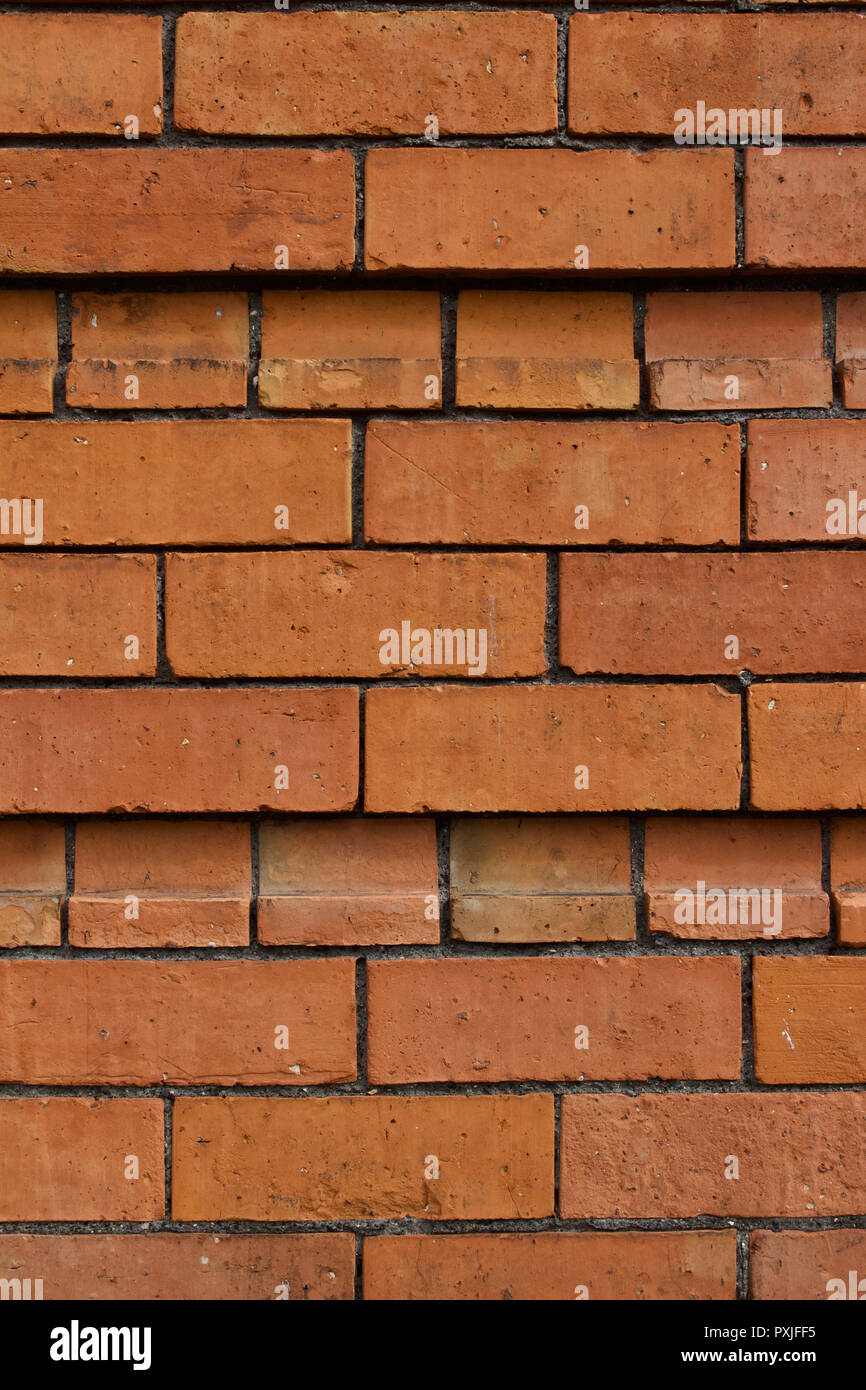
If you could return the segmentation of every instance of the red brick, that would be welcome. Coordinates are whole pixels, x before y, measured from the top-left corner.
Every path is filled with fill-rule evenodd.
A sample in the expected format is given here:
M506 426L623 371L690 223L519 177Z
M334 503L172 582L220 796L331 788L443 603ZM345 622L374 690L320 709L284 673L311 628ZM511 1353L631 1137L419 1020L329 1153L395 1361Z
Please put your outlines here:
M507 149L410 149L373 149L366 155L365 258L367 270L526 271L564 273L575 268L576 247L586 247L589 271L725 270L734 264L733 151L659 150L639 153L627 150Z
M28 960L0 962L0 1081L46 1085L307 1085L352 1081L356 1075L354 962L346 958L325 961L205 962Z
M745 253L747 265L754 268L827 269L859 269L866 259L866 168L859 148L796 148L786 145L772 158L755 148L745 151Z
M852 946L866 945L866 822L859 817L851 818L846 817L830 820L830 850L831 896L841 944Z
M635 902L630 890L630 848L628 823L623 817L534 817L458 818L452 822L450 833L451 931L456 939L496 943L550 941L632 940L635 936Z
M758 1082L771 1085L801 1085L863 1083L866 1079L866 960L856 958L804 957L758 957L754 960L754 1014L755 1072Z
M59 812L76 814L107 811L248 812L264 809L333 811L352 808L356 798L358 758L358 695L356 689L150 690L26 689L0 691L0 758L6 762L0 813ZM288 769L288 789L274 785L286 779L278 768Z
M682 819L661 817L648 820L645 835L644 875L649 930L683 938L745 940L753 938L778 938L826 936L829 931L829 901L822 889L821 829L818 820L728 817ZM677 897L686 889L692 897ZM724 893L724 900L712 894Z
M577 134L651 134L673 136L677 123L673 113L684 108L694 111L697 93L709 108L782 109L783 139L793 136L849 135L866 132L866 94L862 79L866 60L866 32L859 16L835 16L829 27L825 16L697 14L575 14L570 21L569 84L569 128Z
M749 421L748 427L747 496L748 538L759 541L786 541L815 540L826 544L849 543L866 535L866 421L831 419Z
M437 676L497 677L540 674L546 667L544 649L546 583L544 558L539 555L448 555L312 551L308 552L172 555L168 557L166 584L167 653L177 675L338 677ZM437 649L435 631L462 634L461 638L441 638ZM291 615L286 622L274 621L274 614Z
M556 1301L630 1299L652 1300L733 1299L736 1295L736 1233L732 1231L670 1232L557 1232L532 1233L372 1236L364 1240L364 1296L366 1300L489 1301Z
M55 677L132 677L156 674L156 561L151 555L100 556L0 554L0 677L38 676Z
M866 1196L866 1097L856 1093L728 1094L567 1095L563 1097L561 1169L561 1214L567 1218L600 1218L787 1217L815 1218L860 1213ZM725 1171L734 1172L733 1158L738 1162L739 1177L726 1178Z
M759 684L748 691L750 757L752 806L764 810L858 809L862 806L864 746L866 742L866 685L856 683L826 682L805 684Z
M456 400L458 406L542 409L633 409L639 404L639 367L633 355L633 296L613 293L560 293L520 291L469 291L459 295L457 323Z
M288 1099L226 1098L177 1100L174 1109L172 1212L175 1220L320 1220L415 1217L426 1219L515 1219L551 1216L553 1209L554 1097L539 1093L519 1096L348 1096Z
M43 820L4 820L0 821L0 948L27 945L59 946L61 942L60 908L66 891L65 832L63 825Z
M149 1231L145 1234L0 1234L0 1278L30 1280L33 1292L36 1278L41 1279L44 1301L188 1301L347 1300L353 1298L354 1270L354 1238L350 1232L281 1235L264 1233L252 1235Z
M619 1080L658 1078L737 1078L741 1071L740 966L734 958L631 958L535 960L522 957L508 959L372 961L368 964L368 1077L376 1085L436 1082Z
M760 1300L813 1300L866 1299L866 1232L860 1229L845 1230L835 1229L810 1232L796 1231L753 1231L750 1235L750 1298Z
M162 25L156 17L117 15L110 19L97 14L5 15L0 16L0 131L13 135L118 135L121 139L154 136L162 132ZM136 117L137 126L125 125L129 116Z
M51 413L53 406L53 382L58 363L58 333L55 295L53 291L33 290L14 291L6 288L0 296L0 415Z
M736 806L739 796L740 705L738 698L714 686L563 686L541 687L370 689L366 702L366 810L371 811L588 811L638 809L724 809ZM589 787L575 788L576 768L588 768Z
M659 293L647 296L645 338L651 407L664 410L751 409L831 406L832 402L832 366L823 356L823 325L820 293L739 292Z
M397 945L439 942L439 896L435 823L431 819L355 818L351 819L266 822L261 826L258 911L258 942L267 945Z
M164 1111L161 1099L101 1099L58 1097L0 1099L0 1221L149 1221L164 1218ZM132 1158L137 1160L138 1176L125 1176L134 1172Z
M206 293L175 294L77 295L72 296L72 358L67 374L67 401L75 407L120 410L175 408L240 407L246 406L249 351L249 324L247 298L243 293Z
M77 824L75 844L75 892L69 903L69 942L76 947L173 947L240 946L248 944L251 888L250 828L245 822L135 820L131 821L84 821Z
M7 273L72 274L273 271L283 257L278 247L288 247L289 270L347 270L354 260L354 173L350 152L256 148L180 148L149 151L142 149L5 149L0 160L0 197L8 241L3 263Z
M442 405L441 321L440 298L436 292L366 291L328 291L275 292L263 294L262 353L258 376L259 401L267 409L366 409L370 408L437 409Z
M432 11L410 13L187 14L177 25L176 121L179 128L217 134L275 136L424 136L430 114L437 116L439 135L541 133L556 130L556 22L552 15Z
M345 542L351 539L351 446L349 422L339 420L174 420L162 422L54 422L0 423L0 450L7 498L43 498L44 546L187 545L289 545L315 541ZM12 535L3 537L4 544L25 544Z
M836 363L840 375L844 406L849 409L866 409L866 293L847 293L838 295L836 319Z
M737 544L739 537L739 444L737 431L717 423L498 421L491 422L375 420L368 425L365 478L365 524L368 539L384 543L560 545Z
M859 672L866 666L866 645L859 614L866 594L866 556L854 553L795 552L764 554L574 554L561 556L560 661L578 673L669 675L730 674L745 670L760 674L793 674L817 672Z

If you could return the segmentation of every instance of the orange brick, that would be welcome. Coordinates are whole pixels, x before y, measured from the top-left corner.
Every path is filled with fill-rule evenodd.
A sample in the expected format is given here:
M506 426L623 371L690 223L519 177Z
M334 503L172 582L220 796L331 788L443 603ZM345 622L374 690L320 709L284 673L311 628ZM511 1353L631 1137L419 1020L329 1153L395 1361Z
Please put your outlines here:
M826 682L803 684L759 684L748 691L752 805L763 810L859 809L862 804L864 746L866 742L866 685L856 683Z
M288 252L288 270L348 270L354 259L354 171L350 152L256 148L94 149L18 149L5 149L0 160L0 182L7 239L3 268L7 273L72 274L274 271Z
M351 444L349 423L341 420L176 420L161 422L54 422L0 423L0 452L7 498L43 498L43 546L186 545L288 545L316 541L345 542L351 539ZM22 537L2 535L5 544L26 544Z
M441 406L441 316L439 295L433 292L339 291L272 292L263 294L262 353L258 377L259 402L267 409L365 409L369 408L436 409Z
M371 811L589 811L637 809L727 809L739 803L740 700L713 686L661 686L564 686L542 687L370 689L366 702L366 810Z
M153 555L89 556L0 554L0 674L4 677L31 676L62 677L130 677L154 675L156 671L156 563Z
M356 800L358 757L358 695L356 689L151 690L24 689L0 691L0 758L7 764L0 798L0 813L172 811L176 812L284 810L327 811L350 809Z
M0 948L28 945L60 946L61 940L61 904L66 893L65 832L63 825L43 820L5 820L0 820Z
M736 431L717 423L497 421L492 422L375 420L368 425L365 476L365 521L367 537L378 542L477 545L601 545L616 541L626 545L739 543L739 439Z
M834 419L781 419L748 422L747 501L749 539L761 541L788 541L813 540L828 544L848 544L866 537L866 421Z
M832 368L823 355L822 299L818 293L739 292L655 293L647 297L645 340L651 407L666 410L748 409L804 407L829 407L832 403Z
M376 1086L426 1082L464 1082L612 1080L659 1078L737 1078L741 1071L740 966L734 958L631 958L534 960L520 957L509 959L371 961L368 965L368 1077Z
M366 156L365 263L368 270L523 271L566 273L582 260L590 271L724 269L734 265L733 151L658 150L640 153L627 150L507 149L410 149L372 149Z
M574 554L561 556L560 661L578 673L666 675L732 674L745 670L760 674L862 671L866 665L866 644L859 615L866 592L866 555L852 553L795 552L764 554Z
M162 90L161 23L156 17L84 14L18 15L6 13L0 17L0 131L12 135L116 135L127 139L159 135L162 130ZM136 126L127 121L134 115Z
M838 295L836 321L836 364L840 375L844 406L849 409L866 409L866 293L847 293Z
M249 350L249 320L246 294L209 292L176 294L76 295L72 296L72 358L67 374L67 399L74 407L113 410L216 407L242 407L246 405Z
M264 945L395 945L439 942L439 899L435 823L430 819L351 819L266 822L261 826L258 913L258 940Z
M244 822L138 820L79 822L75 833L75 892L69 903L69 941L72 946L109 948L239 946L248 945L251 886L250 828Z
M768 158L757 148L745 151L745 264L753 268L828 269L856 269L863 266L866 255L866 168L859 148L797 148L787 145L776 155Z
M430 131L430 115L437 117L437 135L539 133L556 130L556 23L551 15L429 11L412 13L186 14L177 26L176 120L179 128L218 134L275 136L424 135Z
M386 677L391 675L493 677L540 674L546 667L544 649L546 579L544 558L539 555L448 555L314 551L299 553L222 553L168 556L166 581L167 649L171 666L178 675ZM278 613L291 614L291 622L273 621Z
M730 817L689 819L659 817L646 822L644 875L649 930L683 938L736 940L826 936L829 931L829 901L822 889L821 830L817 820Z
M638 405L640 388L638 364L633 357L633 297L627 294L508 291L469 291L459 295L457 325L457 406L541 409L632 409Z
M862 1301L866 1295L866 1233L862 1229L808 1231L753 1231L750 1235L750 1298L761 1300L804 1300L813 1301L851 1299Z
M553 1096L539 1093L519 1096L350 1096L288 1099L225 1098L177 1100L174 1109L172 1212L176 1220L252 1220L275 1221L385 1218L462 1219L535 1218L553 1214L554 1119Z
M35 1297L35 1279L42 1279L41 1292L45 1301L107 1301L290 1300L348 1300L354 1295L354 1239L350 1232L282 1235L263 1233L252 1235L149 1231L145 1234L0 1234L0 1278L29 1280Z
M561 1214L567 1218L623 1218L764 1217L828 1217L860 1213L866 1198L866 1148L860 1136L866 1116L866 1096L854 1093L730 1094L567 1095L563 1097L561 1167Z
M833 818L830 824L830 844L831 897L841 945L853 946L866 945L866 824L859 817L849 818Z
M758 1082L771 1085L797 1085L862 1083L866 1078L866 961L860 958L800 957L758 957L754 960L754 1014L755 1072Z
M673 114L683 108L695 111L697 93L707 108L737 109L782 109L782 136L849 135L866 131L863 72L866 62L866 32L858 16L835 16L829 28L825 16L710 14L574 14L570 23L569 128L577 134L652 134L673 136L677 123Z
M572 1301L579 1299L639 1299L643 1300L734 1299L736 1287L736 1232L557 1232L532 1233L372 1236L364 1240L364 1298L370 1300Z
M352 1081L356 1075L354 962L347 958L324 961L206 962L28 960L0 962L0 1081L46 1085L308 1085Z
M0 1099L0 1221L150 1221L164 1218L164 1108L160 1099L138 1099L57 1097Z
M4 289L0 295L0 415L51 413L53 406L53 382L58 363L58 338L56 302L54 291Z
M452 822L450 836L451 928L454 938L503 944L508 942L629 940L635 938L635 904L630 892L630 848L628 822L620 817L460 818Z

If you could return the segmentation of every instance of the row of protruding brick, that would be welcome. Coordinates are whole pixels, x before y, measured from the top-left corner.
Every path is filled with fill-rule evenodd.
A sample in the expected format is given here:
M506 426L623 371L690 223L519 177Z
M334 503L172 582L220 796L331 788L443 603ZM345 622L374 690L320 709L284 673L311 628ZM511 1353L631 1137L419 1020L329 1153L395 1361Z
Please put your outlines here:
M263 297L261 358L256 379L260 405L273 410L442 409L441 295L428 291L328 290L266 292ZM456 407L461 408L628 411L640 404L640 364L634 353L634 297L627 293L472 290L458 296L456 327ZM833 404L833 371L825 352L822 301L818 292L741 291L649 293L644 328L650 406L665 411L827 408ZM122 411L186 408L244 408L248 397L250 330L248 298L240 292L73 294L71 360L66 375L66 402L79 409ZM50 413L58 355L55 295L41 290L0 294L0 413ZM837 296L835 358L846 408L866 406L866 293Z
M834 818L830 824L830 896L823 890L820 822L808 818L659 818L646 822L643 883L650 930L690 939L768 940L829 935L831 901L842 945L866 945L866 818ZM432 820L384 818L266 820L259 829L258 943L269 946L342 946L438 944L440 937L440 905L435 828ZM635 940L629 825L623 817L456 818L450 825L450 929L453 939L491 944ZM69 900L69 943L76 948L244 947L250 942L251 828L243 821L80 821L76 832L73 894ZM59 822L6 820L0 824L0 947L60 945L61 907L66 897L65 829Z
M612 1231L380 1235L361 1237L364 1300L435 1300L529 1301L734 1299L737 1281L737 1232L723 1231ZM156 1232L147 1234L0 1234L0 1279L10 1280L11 1297L77 1300L352 1300L357 1238L350 1232L256 1235ZM866 1288L866 1232L836 1228L817 1232L755 1230L750 1233L750 1296L759 1300L863 1299Z

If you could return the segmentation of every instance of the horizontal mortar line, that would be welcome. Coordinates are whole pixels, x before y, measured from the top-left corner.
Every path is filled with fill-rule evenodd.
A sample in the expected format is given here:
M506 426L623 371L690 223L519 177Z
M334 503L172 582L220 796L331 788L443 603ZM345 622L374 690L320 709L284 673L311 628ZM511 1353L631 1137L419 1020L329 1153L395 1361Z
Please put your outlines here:
M22 690L51 692L95 689L111 691L273 690L274 694L283 691L346 689L365 692L380 689L415 691L443 688L491 690L514 686L528 690L560 690L568 688L649 687L673 686L684 687L720 686L732 694L739 694L752 686L775 684L856 684L866 680L866 673L833 673L755 674L749 671L746 677L722 673L699 675L630 674L578 675L565 670L554 675L497 678L437 675L426 678L314 677L272 675L265 677L143 677L139 678L91 677L2 677L0 691Z
M858 1215L812 1217L760 1216L713 1216L705 1213L692 1217L637 1218L633 1217L565 1217L555 1214L545 1217L450 1218L392 1217L309 1219L268 1221L251 1219L197 1220L184 1221L170 1217L143 1221L82 1220L78 1221L0 1221L0 1234L69 1235L226 1234L243 1235L336 1234L354 1231L364 1235L511 1234L553 1233L602 1234L610 1232L657 1233L719 1232L727 1230L758 1231L827 1232L865 1229L866 1217Z
M770 145L748 140L717 143L680 143L675 140L673 112L670 132L649 130L636 132L584 131L571 128L563 134L551 127L538 131L467 132L444 135L434 141L425 137L422 129L412 133L324 132L297 133L205 131L179 127L160 133L142 133L138 139L129 140L123 135L104 132L0 133L0 150L18 150L72 152L124 149L136 149L151 152L184 149L217 150L287 150L360 153L384 149L477 150L495 152L512 149L567 149L578 153L601 151L632 153L676 152L687 155L756 149L775 151L765 157L773 159L777 150L842 148L855 151L866 146L866 132L809 133L783 134L781 144ZM675 100L688 100L681 92Z
M295 944L283 946L205 947L87 947L72 945L53 947L24 946L4 948L0 966L7 961L70 963L140 962L169 965L192 963L299 963L342 959L378 962L447 960L451 964L479 960L505 968L515 959L544 961L568 960L583 961L620 959L634 961L663 958L717 959L723 956L747 961L766 956L863 958L863 946L836 944L828 931L824 936L779 938L769 942L759 937L729 938L676 937L667 932L653 932L648 944L633 938L615 941L511 942L465 941L455 937L423 945L359 945ZM598 896L591 893L573 896Z
M732 1080L717 1078L680 1080L676 1079L566 1081L517 1080L497 1082L374 1082L312 1083L308 1085L193 1083L185 1087L172 1082L138 1086L116 1083L0 1083L0 1100L85 1098L98 1099L237 1099L284 1100L378 1098L403 1099L545 1095L582 1096L619 1095L638 1100L651 1096L738 1096L748 1097L813 1096L817 1098L834 1093L863 1093L866 1089L865 1082L755 1083L746 1087L740 1077Z
M192 421L227 423L250 420L287 424L329 420L372 424L408 422L493 424L519 422L526 424L556 423L565 427L583 423L662 424L714 424L731 425L768 420L866 420L866 410L833 405L825 407L793 407L746 410L681 410L650 411L636 407L629 412L618 409L518 408L504 407L500 409L461 407L447 411L413 410L380 406L358 407L335 407L329 410L293 408L282 410L260 408L255 413L246 406L235 408L170 407L132 412L103 409L88 411L69 406L60 413L23 413L0 417L0 424L23 427L34 424L75 424L80 425L166 423Z

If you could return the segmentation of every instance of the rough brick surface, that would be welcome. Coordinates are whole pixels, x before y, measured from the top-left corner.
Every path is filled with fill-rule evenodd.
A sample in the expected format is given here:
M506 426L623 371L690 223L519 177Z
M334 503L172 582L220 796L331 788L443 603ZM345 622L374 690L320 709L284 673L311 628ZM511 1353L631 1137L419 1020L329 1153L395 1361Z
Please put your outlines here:
M750 1267L751 1297L761 1300L863 1300L866 1295L866 1233L858 1229L836 1229L811 1232L756 1230L750 1236Z
M748 423L747 502L747 523L749 540L778 542L819 541L824 545L849 545L866 537L866 422L858 419L767 419Z
M864 1002L866 987L866 963L863 959L764 957L755 960L754 995L755 1066L757 1079L766 1084L856 1083L866 1081L866 1031L864 1027Z
M807 270L852 269L863 264L866 247L864 216L866 209L866 173L859 149L842 147L794 148L787 146L769 158L757 149L746 150L745 219L745 262L754 268Z
M11 291L6 289L0 297L0 415L48 413L52 410L54 376L58 361L58 340L56 298L52 292L40 290Z
M37 946L59 946L61 942L61 904L66 890L65 833L62 824L44 820L4 819L0 824L0 947Z
M806 810L862 808L863 802L863 750L866 737L866 686L858 682L826 682L803 684L760 684L749 691L749 734L752 774L752 804L762 810Z

